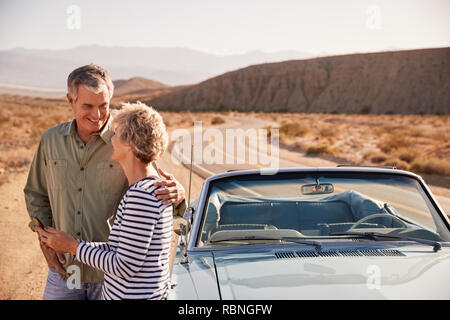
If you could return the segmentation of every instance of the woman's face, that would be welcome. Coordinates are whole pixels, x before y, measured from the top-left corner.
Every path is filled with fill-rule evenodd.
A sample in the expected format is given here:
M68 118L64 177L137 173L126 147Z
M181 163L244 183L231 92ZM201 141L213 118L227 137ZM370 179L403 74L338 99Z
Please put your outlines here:
M131 152L131 148L127 143L122 141L119 137L120 131L121 133L121 128L120 126L116 126L114 130L115 134L114 135L111 139L111 141L113 148L113 153L111 157L112 160L119 162L125 159L128 153Z

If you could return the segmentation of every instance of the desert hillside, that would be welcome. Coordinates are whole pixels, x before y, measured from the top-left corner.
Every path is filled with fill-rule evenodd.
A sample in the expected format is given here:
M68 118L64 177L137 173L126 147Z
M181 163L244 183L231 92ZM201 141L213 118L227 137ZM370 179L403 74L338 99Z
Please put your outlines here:
M114 91L115 95L120 95L140 93L144 91L145 92L148 90L156 90L161 89L169 87L168 86L160 82L141 77L134 77L127 80L117 80L113 81L114 85Z
M427 49L334 56L303 60L296 60L256 65L230 72L189 87L180 88L146 101L160 108L171 109L212 110L267 111L298 112L355 113L448 114L450 110L450 48Z
M128 101L145 100L150 100L162 94L168 93L177 88L178 87L172 87L160 82L142 77L132 77L134 78L126 79L114 80L114 95L112 101L112 106L118 106L122 102Z

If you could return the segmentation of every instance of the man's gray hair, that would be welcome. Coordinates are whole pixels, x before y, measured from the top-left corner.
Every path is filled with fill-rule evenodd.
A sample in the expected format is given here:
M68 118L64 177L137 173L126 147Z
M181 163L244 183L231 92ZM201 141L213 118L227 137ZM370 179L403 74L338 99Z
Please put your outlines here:
M114 86L111 80L107 71L101 67L97 65L93 64L89 64L78 68L72 71L69 75L67 82L68 92L72 98L76 101L77 97L78 86L81 84L85 85L88 89L96 93L100 92L106 89L108 91L110 99L113 97Z

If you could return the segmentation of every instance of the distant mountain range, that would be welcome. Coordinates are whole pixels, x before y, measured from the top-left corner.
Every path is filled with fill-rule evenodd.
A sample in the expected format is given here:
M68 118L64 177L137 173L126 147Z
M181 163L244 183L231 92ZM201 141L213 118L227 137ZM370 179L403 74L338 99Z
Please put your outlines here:
M291 51L272 53L253 52L243 55L217 56L182 48L130 48L90 46L58 51L19 49L0 51L0 92L56 97L64 97L67 74L76 67L92 62L106 66L114 80L115 90L112 104L116 105L121 101L142 101L159 109L172 110L219 110L302 112L351 113L422 113L450 114L450 47L442 48L341 55L306 59L290 58L309 54ZM254 61L284 60L288 61L254 64ZM197 84L176 85L190 81Z
M270 53L254 51L243 54L220 56L186 48L131 47L109 47L93 45L94 46L81 46L64 50L53 50L17 48L0 52L0 83L4 83L40 87L65 89L67 76L75 68L92 62L105 67L109 72L112 79L125 79L135 77L142 77L156 80L169 85L177 85L194 84L225 72L260 63L282 61L293 59L302 59L315 56L309 53L294 51L285 51Z
M307 112L347 113L431 113L450 114L450 48L414 50L346 55L254 65L220 75L195 85L176 88L165 94L158 95L145 102L158 108L177 110L221 110Z

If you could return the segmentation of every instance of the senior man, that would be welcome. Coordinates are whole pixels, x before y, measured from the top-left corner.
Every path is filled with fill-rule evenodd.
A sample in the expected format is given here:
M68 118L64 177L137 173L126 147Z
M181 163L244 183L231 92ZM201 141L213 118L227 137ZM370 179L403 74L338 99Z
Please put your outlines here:
M113 84L106 70L93 64L74 69L68 77L68 89L67 98L73 110L74 120L53 127L44 132L32 162L24 192L28 212L31 218L30 227L35 232L36 223L44 227L51 226L68 233L77 238L91 242L103 242L107 241L119 202L128 187L127 179L119 164L110 158L113 150L110 139L114 134L109 106L113 93ZM63 255L54 251L39 241L41 249L47 262L49 269L43 300L52 299L94 300L100 298L103 273L79 262L69 255ZM175 214L182 215L185 208L184 189L172 176L158 169L164 180L158 183L163 186L158 194L158 198L173 204Z

